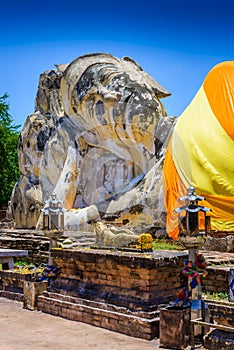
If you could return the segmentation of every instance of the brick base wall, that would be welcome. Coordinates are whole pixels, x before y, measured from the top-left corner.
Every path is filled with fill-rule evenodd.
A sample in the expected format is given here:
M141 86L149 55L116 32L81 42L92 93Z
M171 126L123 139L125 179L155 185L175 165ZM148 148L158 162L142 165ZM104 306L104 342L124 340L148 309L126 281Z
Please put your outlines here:
M159 337L159 311L152 312L151 315L144 313L131 311L124 308L115 306L110 304L101 303L75 297L66 296L61 294L54 293L46 291L38 297L37 306L40 311L72 320L82 322L131 336L141 338L148 340Z
M0 296L3 297L10 299L19 301L23 301L24 280L25 281L30 281L33 275L32 273L25 274L21 274L16 272L10 271L1 270L0 273Z
M27 260L32 263L39 265L42 263L48 263L49 239L45 237L44 233L42 231L18 230L10 230L6 231L0 231L0 248L5 249L11 249L28 250L28 256Z
M178 291L187 283L182 274L183 260L187 258L187 253L181 252L158 251L153 253L145 253L115 252L104 250L81 249L79 250L71 250L53 251L52 255L57 265L61 268L62 272L56 280L38 299L38 309L44 312L87 323L133 336L149 340L159 336L159 312L160 306L174 300Z
M209 266L207 269L208 273L207 277L202 280L202 289L207 292L229 292L229 284L230 266Z

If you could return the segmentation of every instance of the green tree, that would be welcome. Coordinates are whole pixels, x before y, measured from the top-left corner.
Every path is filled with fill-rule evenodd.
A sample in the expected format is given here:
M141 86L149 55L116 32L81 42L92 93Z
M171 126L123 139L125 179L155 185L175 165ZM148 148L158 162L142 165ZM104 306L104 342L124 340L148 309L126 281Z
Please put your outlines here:
M10 199L11 193L14 186L20 175L18 164L18 153L17 149L19 133L18 128L21 126L12 124L13 121L9 113L9 105L7 102L8 94L4 94L4 95L0 97L0 208L7 206L7 203Z

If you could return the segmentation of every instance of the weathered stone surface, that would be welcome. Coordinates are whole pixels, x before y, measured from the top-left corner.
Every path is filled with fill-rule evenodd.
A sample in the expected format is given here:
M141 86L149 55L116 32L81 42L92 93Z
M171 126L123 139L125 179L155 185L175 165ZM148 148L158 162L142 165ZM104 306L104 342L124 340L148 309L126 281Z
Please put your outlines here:
M23 307L26 309L32 310L36 310L37 308L37 297L43 293L47 288L48 286L48 282L44 281L45 282L38 282L24 281L23 292Z
M160 347L175 349L188 349L190 342L190 331L191 311L190 307L184 308L177 308L170 306L165 308L161 308L160 313Z
M205 244L204 243L203 249L211 251L227 252L232 253L234 252L234 236L232 235L227 235L229 236L218 238L217 238L209 236L208 237Z
M111 226L112 227L108 227L103 223L101 222L96 224L95 228L96 240L95 244L99 247L121 247L126 246L132 243L137 243L138 238L139 236L135 234L131 231L125 228L118 228Z
M205 348L215 350L232 350L234 345L234 334L230 332L226 332L221 330L215 329L205 335L204 340L204 344Z
M57 69L47 71L41 74L36 99L36 112L27 118L20 137L19 146L19 160L21 176L12 193L11 208L17 227L24 228L40 227L41 221L40 210L53 191L66 207L65 224L67 229L93 229L92 223L104 216L108 221L114 217L119 223L142 228L151 226L164 227L165 223L162 193L162 167L165 148L176 118L167 117L160 99L170 94L151 77L133 60L126 57L119 59L108 54L90 54L78 58L68 65L56 65Z

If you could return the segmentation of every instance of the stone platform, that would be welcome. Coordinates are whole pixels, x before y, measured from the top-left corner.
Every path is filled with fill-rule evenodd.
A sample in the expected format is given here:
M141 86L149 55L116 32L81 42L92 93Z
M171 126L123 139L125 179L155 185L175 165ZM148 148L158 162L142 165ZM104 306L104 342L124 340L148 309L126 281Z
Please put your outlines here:
M25 273L23 274L12 271L2 270L0 272L0 297L4 297L10 299L19 301L23 302L23 298L24 282L26 281L30 281L32 277L33 273Z
M56 250L51 253L56 263L63 271L56 280L38 299L38 310L54 315L86 323L136 337L150 340L159 336L159 313L160 307L175 299L177 293L187 282L182 275L183 261L188 257L187 252L169 251L157 251L150 253L143 253L89 249L74 250Z
M213 330L204 337L204 345L206 349L213 350L233 350L234 348L234 333L228 332L223 331L218 329L214 329L216 330Z
M25 257L29 256L28 255L28 251L26 250L7 249L0 249L0 264L2 264L2 269L5 270L12 269L14 266L14 258Z

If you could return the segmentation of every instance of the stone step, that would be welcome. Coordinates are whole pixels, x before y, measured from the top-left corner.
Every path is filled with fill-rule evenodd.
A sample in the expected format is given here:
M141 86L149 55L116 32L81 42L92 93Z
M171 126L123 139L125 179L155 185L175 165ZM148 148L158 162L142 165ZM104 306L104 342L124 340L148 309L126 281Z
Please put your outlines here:
M47 291L43 292L43 296L56 300L58 300L68 302L73 304L82 305L94 308L98 308L104 310L112 312L116 312L122 314L133 316L137 316L142 318L153 319L159 317L160 311L159 309L148 311L147 312L142 310L136 311L129 310L128 308L119 306L113 304L86 299L69 295L66 294L66 292L61 290L60 293L56 293L52 291L50 291L50 286Z
M204 345L206 349L218 349L233 350L234 348L234 333L232 332L228 332L216 329L212 331L205 335L204 340Z
M2 297L13 300L20 301L18 302L23 302L23 293L12 292L4 290L0 290L0 297Z
M71 299L67 298L67 300L62 300L61 296L55 295L57 293L50 294L50 292L44 292L42 295L38 296L37 305L39 311L66 318L72 320L86 323L135 337L150 340L159 337L159 317L149 319L137 316L137 312L133 315L125 314L122 312L108 310L104 308L105 303L98 303L94 304L90 303L86 300L75 300L78 302L76 303L71 302Z
M29 240L27 239L36 240L40 240L49 241L49 239L44 235L43 231L31 230L6 230L2 229L0 230L1 240ZM64 234L62 238L63 239L67 237L73 239L78 242L83 242L86 240L91 242L95 242L95 235L93 232L87 231L64 231Z
M69 231L65 231L64 236L61 240L65 239L63 238L68 238L72 240L74 242L74 246L81 247L88 247L94 245L96 239L94 233L90 232L83 232L81 231L77 232Z

